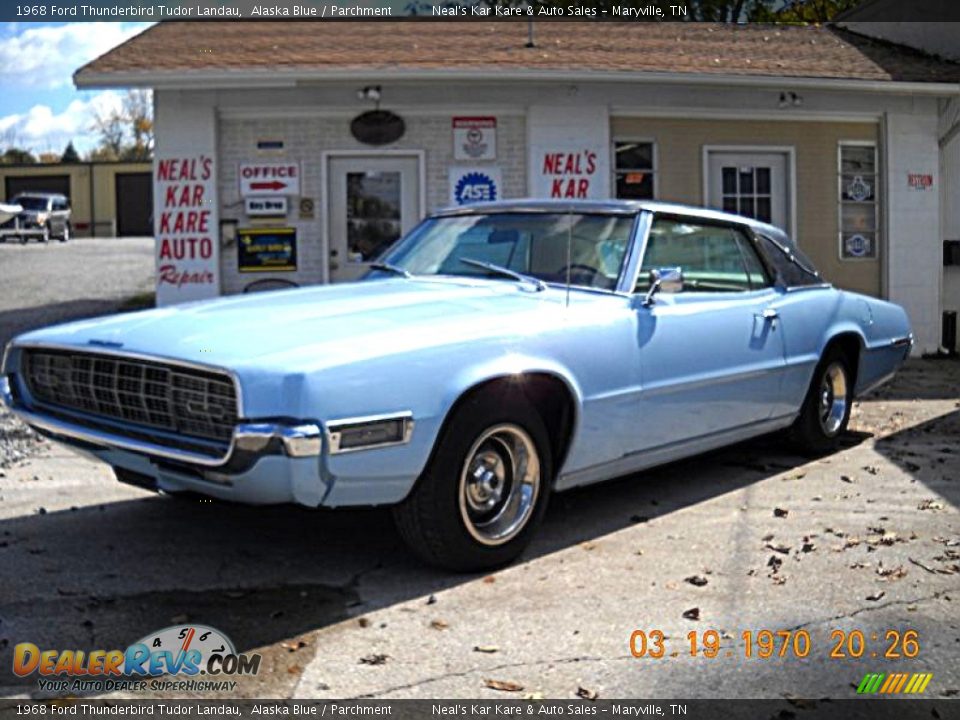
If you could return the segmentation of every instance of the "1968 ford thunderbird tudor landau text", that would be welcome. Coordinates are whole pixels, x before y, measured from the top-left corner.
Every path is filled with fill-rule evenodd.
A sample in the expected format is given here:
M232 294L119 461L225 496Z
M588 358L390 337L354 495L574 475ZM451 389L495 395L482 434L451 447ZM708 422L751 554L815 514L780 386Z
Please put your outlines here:
M913 344L908 319L899 306L829 286L781 230L740 217L661 203L513 201L442 211L428 218L384 254L361 282L246 295L62 325L25 334L8 345L3 364L2 389L6 401L29 426L113 466L118 479L173 494L188 491L246 503L297 503L308 506L392 505L400 534L425 559L450 568L475 569L503 564L520 554L543 515L550 492L605 480L779 429L789 429L800 447L811 453L828 452L846 427L853 398L892 377Z

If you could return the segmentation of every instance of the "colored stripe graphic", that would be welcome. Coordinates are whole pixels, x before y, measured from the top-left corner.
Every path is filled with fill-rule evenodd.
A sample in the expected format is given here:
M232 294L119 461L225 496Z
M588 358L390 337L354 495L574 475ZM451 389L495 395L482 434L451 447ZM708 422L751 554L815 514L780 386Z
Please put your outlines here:
M923 693L933 677L933 673L867 673L863 678L857 688L857 694L916 694Z

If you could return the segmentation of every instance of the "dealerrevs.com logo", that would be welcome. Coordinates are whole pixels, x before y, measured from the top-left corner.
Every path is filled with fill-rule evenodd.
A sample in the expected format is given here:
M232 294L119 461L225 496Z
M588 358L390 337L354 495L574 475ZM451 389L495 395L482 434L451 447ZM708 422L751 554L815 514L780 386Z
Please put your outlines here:
M232 691L238 683L230 677L258 674L262 655L237 653L232 642L226 635L212 627L201 625L170 626L148 635L125 649L83 651L75 650L42 649L31 643L19 643L14 648L13 671L19 677L28 677L36 672L40 690L82 692L159 690L178 691Z

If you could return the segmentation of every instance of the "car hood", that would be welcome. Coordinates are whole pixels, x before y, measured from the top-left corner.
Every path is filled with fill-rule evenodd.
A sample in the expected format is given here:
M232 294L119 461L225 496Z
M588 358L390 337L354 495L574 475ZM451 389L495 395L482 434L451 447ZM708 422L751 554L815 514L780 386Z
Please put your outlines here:
M508 336L544 330L561 319L564 293L553 288L538 293L524 285L503 281L460 279L404 279L396 278L235 296L60 325L22 335L16 342L63 344L91 350L112 350L173 358L234 369L276 367L285 371L312 370L415 349L493 336Z

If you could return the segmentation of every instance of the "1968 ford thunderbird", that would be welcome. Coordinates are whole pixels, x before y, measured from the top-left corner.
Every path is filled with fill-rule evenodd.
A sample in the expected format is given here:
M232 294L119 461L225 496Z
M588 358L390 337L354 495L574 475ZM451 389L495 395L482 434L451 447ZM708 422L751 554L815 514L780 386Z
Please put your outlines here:
M455 569L477 569L506 563L521 553L542 517L550 493L619 476L772 431L788 428L799 446L810 453L827 453L846 429L853 398L889 379L908 355L913 341L905 311L888 302L836 289L824 281L795 244L776 228L737 216L663 203L511 201L443 211L428 218L386 252L361 282L237 296L57 326L21 335L5 351L1 389L12 410L36 430L112 465L119 480L174 494L188 492L248 503L297 503L308 506L391 505L399 531L412 548L428 561Z

